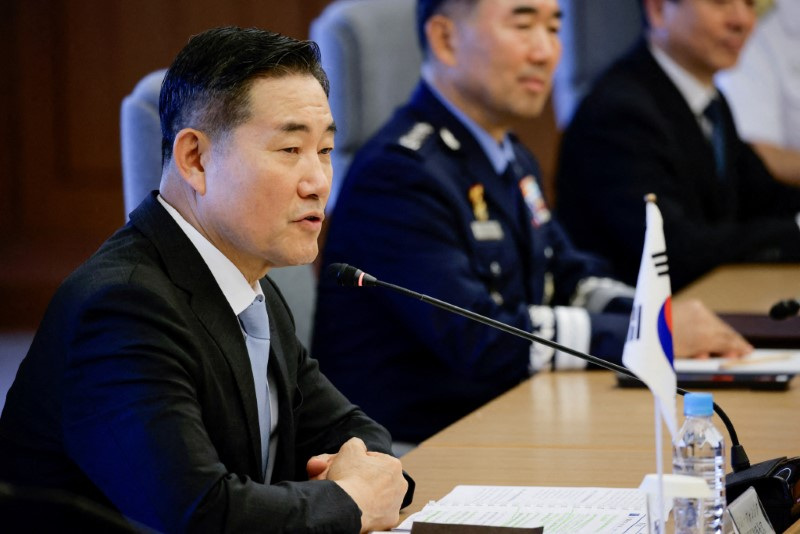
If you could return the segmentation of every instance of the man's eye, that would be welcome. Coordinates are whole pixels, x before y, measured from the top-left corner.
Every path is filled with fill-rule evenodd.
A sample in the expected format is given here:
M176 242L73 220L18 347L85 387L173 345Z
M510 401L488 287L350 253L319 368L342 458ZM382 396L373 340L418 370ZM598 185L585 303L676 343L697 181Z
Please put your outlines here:
M326 155L331 153L333 149L333 147L329 147L327 148L322 148L324 149L320 150L320 154Z
M288 153L290 153L295 154L299 152L299 148L297 147L288 147L281 150Z

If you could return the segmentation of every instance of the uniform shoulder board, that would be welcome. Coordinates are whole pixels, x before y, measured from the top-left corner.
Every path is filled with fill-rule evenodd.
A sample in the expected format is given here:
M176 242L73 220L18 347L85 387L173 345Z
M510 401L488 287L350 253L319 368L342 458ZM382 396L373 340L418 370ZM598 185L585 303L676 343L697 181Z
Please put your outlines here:
M419 150L422 145L434 130L433 126L425 122L417 122L410 130L400 137L398 141L400 145L411 150L415 151Z

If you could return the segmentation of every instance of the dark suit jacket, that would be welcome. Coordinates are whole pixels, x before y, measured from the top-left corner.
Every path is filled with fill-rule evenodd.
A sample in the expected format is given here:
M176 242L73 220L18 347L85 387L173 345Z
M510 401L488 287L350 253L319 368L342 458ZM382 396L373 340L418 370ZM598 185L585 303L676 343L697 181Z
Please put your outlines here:
M422 83L409 101L356 155L344 183L331 220L323 261L351 263L379 278L418 291L531 332L529 305L567 305L580 279L607 272L605 262L575 249L555 219L532 224L532 214L522 205L517 179L498 175L475 138ZM359 289L338 287L331 278L320 279L313 351L326 375L354 402L391 431L395 439L421 441L529 376L530 343L415 300L377 288ZM591 314L592 353L619 360L629 318L628 314ZM476 217L470 189L481 184L489 218L503 233L479 240L473 230ZM539 178L539 168L531 153L514 139L515 158L524 173Z
M267 278L262 281L270 316L271 346L269 370L276 382L279 405L278 445L272 485L264 484L254 386L246 346L237 320L201 256L153 195L131 214L131 222L109 239L85 264L69 277L55 295L9 393L0 424L0 478L17 484L58 488L103 501L134 520L162 531L359 532L361 514L351 498L332 481L306 482L305 463L314 454L334 451L351 436L360 436L371 450L390 451L390 435L342 396L320 372L294 334L293 320L276 286Z
M713 152L688 104L642 42L598 80L580 106L563 137L558 176L558 216L577 245L608 257L622 280L635 285L641 258L645 223L644 194L655 192L662 213L673 288L674 292L718 265L732 262L800 260L800 232L794 218L800 209L800 191L775 182L753 151L738 138L728 104L723 101L726 147L727 176L716 175Z

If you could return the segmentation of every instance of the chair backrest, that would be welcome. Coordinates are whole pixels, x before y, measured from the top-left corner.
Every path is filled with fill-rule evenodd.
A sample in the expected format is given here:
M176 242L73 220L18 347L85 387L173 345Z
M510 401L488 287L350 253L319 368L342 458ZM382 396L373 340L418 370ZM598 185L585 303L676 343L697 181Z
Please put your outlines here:
M131 94L123 99L120 118L123 177L123 196L126 217L146 196L151 190L158 189L161 175L161 134L159 114L159 96L161 86L166 70L162 68L147 75L137 83Z
M415 0L337 0L326 7L319 17L311 23L310 38L319 44L322 54L322 63L331 81L330 102L332 113L337 125L336 148L332 154L334 175L332 189L327 211L331 214L343 178L355 152L391 115L395 108L405 102L419 79L422 57L416 33Z
M563 55L555 76L554 95L554 107L559 128L563 129L568 125L576 108L590 89L596 78L618 58L632 46L642 32L642 13L641 0L558 0L563 14L563 23L560 34L563 45Z
M166 71L162 69L146 75L135 87L131 94L124 98L121 107L121 137L124 203L126 217L153 189L158 189L161 175L161 133L158 106L161 84ZM295 318L297 335L307 348L310 344L316 295L316 275L311 264L292 267L287 267L270 270L269 275L279 286Z

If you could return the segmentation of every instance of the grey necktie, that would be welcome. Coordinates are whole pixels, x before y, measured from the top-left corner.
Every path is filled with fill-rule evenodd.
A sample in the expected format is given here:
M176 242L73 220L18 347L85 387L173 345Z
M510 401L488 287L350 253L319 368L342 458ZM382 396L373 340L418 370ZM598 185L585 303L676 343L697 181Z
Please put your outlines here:
M263 301L263 296L259 295L238 317L245 333L246 344L251 364L256 391L261 442L262 467L266 474L268 461L271 418L267 374L270 335L269 330L269 322L266 307Z

